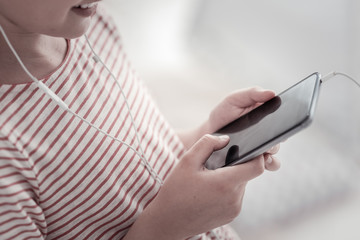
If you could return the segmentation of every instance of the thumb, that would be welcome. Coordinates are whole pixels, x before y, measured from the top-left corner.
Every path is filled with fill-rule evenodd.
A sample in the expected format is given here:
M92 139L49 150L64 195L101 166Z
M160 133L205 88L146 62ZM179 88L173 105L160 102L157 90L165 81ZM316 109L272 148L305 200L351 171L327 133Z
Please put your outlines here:
M189 164L191 164L197 167L203 167L204 164L213 152L217 150L221 149L227 145L230 139L229 136L225 135L218 136L207 134L206 134L191 147L184 158L189 160Z

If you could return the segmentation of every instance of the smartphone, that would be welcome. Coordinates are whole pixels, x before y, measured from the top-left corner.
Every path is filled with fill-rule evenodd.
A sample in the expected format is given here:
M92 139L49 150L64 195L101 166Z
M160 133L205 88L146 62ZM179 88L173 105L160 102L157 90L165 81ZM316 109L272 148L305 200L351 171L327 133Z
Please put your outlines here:
M284 141L296 133L309 126L313 119L320 89L321 77L319 73L314 73L302 80L263 104L217 131L214 135L228 135L230 138L230 142L225 148L215 151L204 164L209 169L216 169L222 167L230 166L246 162L264 153L272 147Z

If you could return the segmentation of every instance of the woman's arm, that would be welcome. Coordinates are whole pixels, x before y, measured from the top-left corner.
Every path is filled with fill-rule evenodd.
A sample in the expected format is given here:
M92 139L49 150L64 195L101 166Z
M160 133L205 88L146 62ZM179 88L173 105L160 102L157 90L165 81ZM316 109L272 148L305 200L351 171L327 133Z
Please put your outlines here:
M195 235L202 233L231 222L240 213L245 187L248 181L262 174L265 167L264 156L262 155L251 161L237 166L213 170L209 170L204 167L204 163L212 152L225 146L229 140L228 136L217 137L219 136L205 135L196 143L190 149L171 173L155 198L146 208L133 225L124 239L126 240L139 239L175 240L180 239L182 240Z
M278 150L278 146L271 149L266 153L246 163L230 167L209 170L205 168L204 164L213 151L223 148L228 144L229 140L228 136L217 136L209 135L234 120L275 96L274 92L257 88L250 88L234 92L224 99L211 113L208 120L197 128L190 131L179 133L179 136L188 150L177 166L173 170L155 198L146 208L133 225L124 239L128 240L137 239L155 239L160 240L165 239L180 240L202 233L231 222L240 212L246 184L250 180L262 174L265 168L269 170L277 170L280 166L279 161L273 156Z

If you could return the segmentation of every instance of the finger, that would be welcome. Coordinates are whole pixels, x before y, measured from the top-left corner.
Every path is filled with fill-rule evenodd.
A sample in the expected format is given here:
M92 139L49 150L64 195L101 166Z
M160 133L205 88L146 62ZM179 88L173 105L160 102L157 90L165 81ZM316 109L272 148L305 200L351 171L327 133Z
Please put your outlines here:
M253 91L250 91L250 96L253 100L255 102L265 102L269 100L275 96L275 93L271 90L264 89L257 87L256 87L251 90Z
M281 166L281 163L278 158L270 154L265 154L265 168L270 171L274 171L278 170Z
M274 146L267 151L266 152L266 153L274 155L274 154L278 153L278 152L280 148L280 144L278 144Z
M267 101L274 97L276 95L273 91L260 88L261 87L253 87L251 88L238 90L229 96L231 98L228 98L233 100L232 104L237 106L240 107L247 107L252 106L258 103L262 103Z
M217 136L206 134L208 135L203 136L200 140L193 145L191 149L187 152L186 156L186 160L187 159L191 160L189 164L194 164L199 167L202 167L203 165L213 152L222 148L226 146L228 143L230 139L228 135Z
M222 172L223 176L229 178L228 181L235 181L240 183L238 184L241 184L246 181L248 181L257 177L263 173L265 169L264 156L265 155L261 155L245 163L233 166L226 167L217 169L214 171Z

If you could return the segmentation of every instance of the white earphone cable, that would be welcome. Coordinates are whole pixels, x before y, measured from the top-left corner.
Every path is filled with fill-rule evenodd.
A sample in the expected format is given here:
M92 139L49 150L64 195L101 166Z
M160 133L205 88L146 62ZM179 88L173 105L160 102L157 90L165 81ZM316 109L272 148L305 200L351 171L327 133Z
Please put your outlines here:
M94 56L94 60L97 62L99 62L103 65L106 70L111 76L116 83L120 90L122 96L123 96L127 109L128 109L130 118L132 123L132 127L133 127L136 134L137 141L139 145L139 148L141 152L141 155L144 156L144 152L141 146L141 143L140 138L137 131L135 121L131 111L130 105L126 97L122 87L115 76L112 72L107 66L101 59L94 50L86 34L84 36L88 45L90 48Z
M135 121L131 111L130 105L124 92L122 87L113 73L102 60L94 50L86 34L84 34L84 36L89 47L94 56L94 58L93 56L94 61L99 62L103 65L106 70L111 76L113 80L114 80L120 91L122 96L123 96L126 106L129 112L129 114L132 124L132 126L135 132L140 151L140 154L135 150L132 148L141 158L143 163L157 181L161 183L162 186L163 182L163 181L149 164L149 163L145 158L144 152L142 147L141 145L141 141L137 130L136 127Z
M360 83L357 81L352 77L347 74L340 72L333 71L333 72L328 73L328 74L321 78L321 80L323 83L334 77L338 75L341 76L342 76L350 80L354 83L359 87L360 87Z
M14 48L11 43L1 25L0 26L0 31L13 54L17 60L21 67L25 72L31 79L31 80L35 82L39 88L43 91L63 109L68 112L72 114L90 126L113 140L122 144L134 151L136 155L140 156L141 162L153 177L157 181L162 185L163 181L155 171L149 164L145 157L141 144L139 136L130 108L129 104L123 90L114 75L103 62L94 51L86 35L85 36L87 43L90 47L90 48L96 59L96 61L100 61L116 82L120 89L121 93L125 100L125 103L128 109L132 124L133 128L134 128L140 151L140 153L132 146L121 140L108 134L108 133L96 126L81 116L71 110L66 103L42 82L38 80L35 76L33 76L24 64Z

